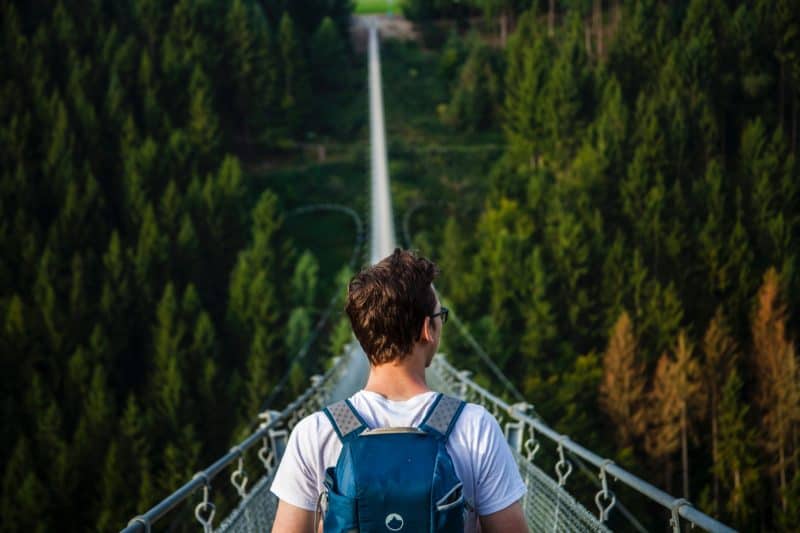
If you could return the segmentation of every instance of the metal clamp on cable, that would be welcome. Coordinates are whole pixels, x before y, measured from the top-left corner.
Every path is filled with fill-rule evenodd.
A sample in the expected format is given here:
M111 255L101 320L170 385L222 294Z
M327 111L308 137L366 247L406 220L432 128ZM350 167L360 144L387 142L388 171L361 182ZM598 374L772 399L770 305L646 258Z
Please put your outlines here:
M135 517L128 522L128 528L138 523L144 526L146 533L151 533L151 523L145 516L141 515Z

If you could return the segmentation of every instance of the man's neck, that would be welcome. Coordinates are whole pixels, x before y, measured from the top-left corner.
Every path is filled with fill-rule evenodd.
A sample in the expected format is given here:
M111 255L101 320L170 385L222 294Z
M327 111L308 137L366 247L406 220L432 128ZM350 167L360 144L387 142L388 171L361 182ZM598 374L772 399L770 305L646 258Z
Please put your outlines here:
M392 362L376 366L371 366L369 377L364 389L382 395L388 399L402 401L431 390L426 383L424 362L412 355L402 361L398 362Z

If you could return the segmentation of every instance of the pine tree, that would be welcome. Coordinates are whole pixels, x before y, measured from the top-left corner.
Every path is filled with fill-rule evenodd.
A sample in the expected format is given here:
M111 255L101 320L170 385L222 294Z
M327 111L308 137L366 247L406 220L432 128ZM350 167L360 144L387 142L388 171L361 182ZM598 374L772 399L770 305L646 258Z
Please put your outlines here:
M253 93L256 97L248 116L253 134L258 135L258 141L268 143L275 142L272 138L274 125L269 117L277 117L282 93L281 87L282 77L278 50L270 28L269 22L261 9L255 9L252 14L253 32L253 75L251 79Z
M33 468L34 464L29 451L29 442L21 435L10 455L3 474L2 503L3 522L0 526L4 532L22 531L43 532L47 531L47 524L39 518L43 510L47 509L48 499L48 492Z
M525 329L522 335L521 352L527 361L526 374L540 372L547 364L548 354L553 348L552 343L557 337L558 332L554 310L548 299L548 288L550 281L545 268L540 247L535 247L530 258L530 278L528 303L523 306L523 315L525 319Z
M756 399L762 413L765 433L762 445L773 463L779 481L781 509L785 512L790 506L786 496L790 473L787 459L793 452L793 439L800 421L800 371L794 344L788 340L786 332L787 312L780 295L780 278L774 267L766 271L756 299L756 308L752 319L753 363L756 369L757 389Z
M652 427L648 430L645 436L645 450L650 457L660 463L664 463L666 467L664 475L667 492L672 492L673 462L673 456L681 447L681 424L682 408L676 385L677 375L677 366L670 356L665 352L659 358L653 378L653 388L650 394L648 414L649 423Z
M293 297L293 304L311 310L314 306L319 273L319 264L316 258L310 251L306 250L300 256L296 264L290 285Z
M219 121L213 103L213 93L211 85L207 77L200 67L196 65L192 73L190 84L190 92L191 96L188 115L187 133L193 152L197 154L197 168L206 168L217 160L219 147L221 143Z
M537 33L537 23L533 9L520 16L518 28L510 40L506 55L508 59L505 77L505 96L503 108L503 128L509 143L509 150L513 157L534 167L544 149L544 91L554 52L550 41Z
M287 328L286 339L285 343L289 354L296 355L303 346L311 331L312 325L311 317L307 308L301 307L297 307L290 312Z
M709 416L711 427L712 457L712 472L714 476L713 488L714 508L715 512L719 511L720 494L719 489L719 479L716 466L719 462L720 404L724 387L729 379L729 375L736 365L738 355L736 342L730 335L722 308L718 308L714 317L710 323L703 338L702 349L704 355L703 368L704 379L709 401Z
M311 71L313 78L313 88L323 94L341 89L346 79L342 74L347 68L346 47L338 28L332 19L326 16L321 22L311 38Z
M601 408L608 414L615 426L620 445L624 447L632 446L636 438L645 432L644 394L645 386L644 366L638 361L636 340L628 313L623 311L612 330L608 345L603 357L603 378L599 387Z
M749 406L741 400L742 394L742 380L734 367L728 374L721 391L719 407L719 435L715 461L712 471L727 494L724 505L726 513L731 517L734 526L746 530L753 525L751 519L755 510L753 503L757 496L759 478L756 462L757 429L753 428L748 418Z
M690 497L689 490L690 482L689 471L688 438L692 421L702 417L702 411L698 408L705 403L700 366L693 353L695 348L688 339L686 332L682 330L679 334L674 351L675 355L674 384L679 400L683 482L683 493L686 498Z
M555 157L565 159L571 155L574 149L575 139L579 138L586 123L586 111L584 107L588 95L592 91L591 80L587 67L588 59L583 43L583 29L582 22L576 12L572 12L567 23L567 32L566 41L561 45L549 75L545 90L543 123L550 151Z
M311 100L311 96L306 61L295 28L294 23L288 12L284 12L280 20L278 40L279 45L283 77L282 92L280 106L291 134L297 135L304 124L306 111Z
M133 269L140 288L144 289L142 295L147 303L152 299L151 287L161 279L163 274L161 270L166 261L168 250L168 243L158 224L154 208L148 203L145 209L139 232L135 254L133 258Z
M180 317L180 310L174 285L170 282L165 287L156 312L156 323L153 329L153 354L154 374L151 380L153 393L153 404L166 431L177 431L181 424L181 407L183 403L184 385L183 344L186 328Z
M129 473L120 471L121 464L119 448L116 441L112 441L105 457L100 486L100 497L97 507L99 511L96 527L98 531L106 531L125 521L127 511L130 506L123 503L128 499L128 495L124 489L125 484L122 477Z

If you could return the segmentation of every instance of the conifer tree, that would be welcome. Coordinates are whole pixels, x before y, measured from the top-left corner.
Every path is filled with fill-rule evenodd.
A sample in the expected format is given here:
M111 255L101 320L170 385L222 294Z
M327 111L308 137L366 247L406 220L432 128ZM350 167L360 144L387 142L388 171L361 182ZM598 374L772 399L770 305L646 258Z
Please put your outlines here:
M186 327L180 316L180 310L174 285L170 282L165 287L156 312L156 323L153 329L153 354L154 374L151 381L153 389L153 403L156 407L160 421L159 425L166 424L165 429L169 431L177 431L181 424L181 419L184 389L183 341L186 334Z
M675 355L673 381L680 408L680 439L682 456L683 484L684 497L690 498L689 489L690 484L689 469L688 440L691 422L702 417L703 413L699 408L705 401L700 366L693 353L695 348L688 339L686 332L682 330L679 334L674 350Z
M665 352L659 358L653 378L653 388L650 394L648 419L651 426L645 436L645 450L649 456L657 462L665 464L664 479L667 491L672 492L673 464L673 456L681 447L681 420L682 412L681 403L675 383L677 379L677 366L672 358Z
M280 21L278 39L281 60L283 80L280 106L291 134L297 135L305 120L305 114L311 99L307 65L293 21L288 12L284 12Z
M290 313L287 327L286 340L286 344L288 352L291 356L295 356L300 350L311 332L312 324L310 314L307 308L303 307L297 307Z
M315 91L323 94L340 89L344 82L342 74L346 65L346 48L338 28L332 19L326 16L321 22L311 38L311 70Z
M176 431L170 442L163 449L161 462L162 468L158 473L157 485L161 494L170 494L191 478L192 472L197 470L201 443L198 440L194 428L190 425L186 425Z
M2 504L3 521L2 525L3 531L28 531L44 533L47 529L47 524L37 518L41 516L42 510L47 509L48 497L48 492L33 468L34 464L33 459L30 454L30 443L24 436L20 436L10 455L4 470L2 491L3 497Z
M315 300L319 273L319 264L316 258L310 251L306 250L300 256L296 264L291 281L291 288L294 305L303 307L309 309L313 309Z
M718 512L720 499L718 470L716 466L719 461L720 405L724 387L729 379L729 375L736 366L738 356L736 343L730 335L722 308L718 308L704 335L702 346L702 351L704 355L703 368L703 374L709 401L709 417L711 428L712 456L712 472L714 476L713 489L714 509Z
M582 22L574 11L568 19L566 41L561 46L550 71L545 89L544 118L544 127L547 135L548 145L554 155L560 158L566 158L571 155L574 148L574 139L580 138L580 132L586 123L585 101L591 90L591 80L587 67L588 60L583 43Z
M116 441L112 440L104 461L99 493L100 497L97 506L99 513L96 526L97 530L102 531L112 529L119 524L124 522L126 514L131 505L124 505L129 496L124 490L123 475L129 474L120 471L119 448Z
M497 113L497 109L501 94L500 79L493 61L490 48L477 38L473 38L470 47L469 53L459 75L452 99L447 108L447 119L455 125L465 128L469 131L474 131L487 126Z
M506 55L508 64L505 73L505 97L503 107L503 127L508 140L511 154L534 167L544 149L544 91L554 52L550 42L537 32L537 23L534 12L530 10L520 17L518 28L510 39Z
M607 348L603 356L603 378L600 384L600 406L613 421L620 445L625 447L633 445L635 439L644 433L645 427L644 397L645 383L644 369L637 355L637 344L631 321L627 312L623 312L619 317L611 333Z
M734 526L746 531L752 525L751 520L755 510L753 503L757 496L759 478L756 462L757 430L753 428L748 418L749 406L741 400L743 383L735 367L728 374L721 391L719 407L719 424L718 445L716 449L716 458L712 471L721 484L727 495L724 506L727 515L731 517Z
M239 115L243 116L246 109L240 106L248 106L256 95L251 93L249 85L254 74L254 36L251 30L251 22L253 18L248 5L242 0L233 0L228 6L224 21L226 58L230 65L232 89L231 97Z
M800 370L795 346L786 336L787 311L780 294L780 276L773 267L765 272L762 284L757 295L755 311L752 319L753 363L756 369L757 389L756 401L762 412L765 432L762 444L768 458L778 476L781 508L785 513L790 507L786 495L791 473L787 459L793 452L796 443L792 441L800 421Z
M557 338L557 328L554 310L548 299L548 288L550 281L543 262L542 253L540 247L535 247L530 255L529 286L529 302L523 306L523 315L525 319L525 330L522 336L521 352L528 362L525 373L534 373L541 370L547 360L547 355L552 347L551 342Z
M252 13L253 33L253 76L251 77L252 89L255 98L248 116L253 134L258 134L258 142L275 142L271 137L276 126L272 117L278 117L282 90L282 76L279 54L276 43L267 18L262 10L255 8Z
M199 168L206 168L216 160L220 142L219 121L213 105L213 94L210 82L200 66L196 65L191 75L190 90L191 97L189 105L187 132L194 153L196 153L198 158L197 164Z
M163 274L161 269L166 260L168 251L168 243L158 224L154 208L148 203L146 207L139 231L136 249L133 259L133 268L139 286L144 290L142 295L147 303L151 302L152 294L150 288L153 281L158 282Z

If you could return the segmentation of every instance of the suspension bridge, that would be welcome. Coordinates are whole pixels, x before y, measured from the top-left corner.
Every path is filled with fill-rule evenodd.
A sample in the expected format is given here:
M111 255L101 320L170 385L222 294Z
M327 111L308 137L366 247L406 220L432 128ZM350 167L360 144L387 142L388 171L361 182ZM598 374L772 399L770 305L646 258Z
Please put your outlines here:
M451 314L460 332L479 356L485 361L497 379L519 403L510 404L470 379L471 372L455 368L442 354L436 356L428 371L428 381L432 388L482 405L497 418L502 427L528 489L522 504L531 531L607 532L610 513L620 513L626 530L648 531L615 495L614 489L621 486L662 506L664 527L678 533L687 525L713 532L730 532L734 530L701 512L685 499L674 497L552 429L533 413L531 408L457 318ZM269 489L290 432L299 420L329 404L352 395L364 385L368 371L367 359L357 342L352 341L324 375L313 376L309 388L281 411L266 410L259 415L260 425L256 431L151 509L131 519L121 533L147 533L175 508L201 496L194 509L194 516L204 533L259 533L270 531L277 507L277 500ZM377 27L369 28L368 59L371 161L371 205L369 259L373 264L391 253L396 246L388 174ZM586 507L572 495L568 482L575 465L593 481L597 488L593 498L595 508ZM211 482L227 474L231 487L215 482L217 489L235 491L239 503L226 517L217 517ZM360 218L356 213L342 206L325 205L297 210L297 215L315 209L329 209L353 216L357 235L351 267L359 257L363 235ZM257 457L263 469L254 484L248 486L249 477L244 467L247 454ZM326 312L297 357L303 358L330 312ZM539 450L554 450L553 458L544 459Z

